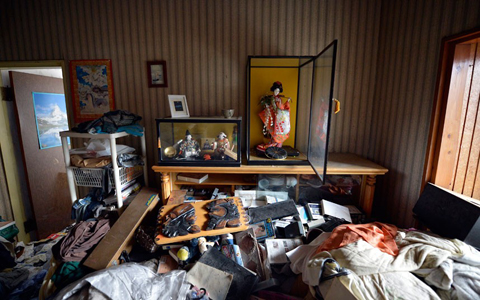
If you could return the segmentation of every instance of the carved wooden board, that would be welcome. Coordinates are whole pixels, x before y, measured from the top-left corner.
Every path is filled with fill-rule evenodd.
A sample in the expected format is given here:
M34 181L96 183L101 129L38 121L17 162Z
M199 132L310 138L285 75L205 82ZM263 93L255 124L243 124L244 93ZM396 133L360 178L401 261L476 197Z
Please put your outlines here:
M195 213L197 218L194 224L200 226L201 231L197 233L193 233L182 236L168 237L160 233L156 237L155 242L159 245L175 243L190 240L190 239L205 236L212 236L243 231L248 229L248 217L242 204L241 199L233 196L235 205L236 205L240 215L241 226L235 227L227 227L220 229L206 230L209 219L208 210L206 207L207 204L215 200L202 201L193 203L189 203L195 208ZM165 222L165 216L178 205L165 205L160 208L158 218L161 222Z

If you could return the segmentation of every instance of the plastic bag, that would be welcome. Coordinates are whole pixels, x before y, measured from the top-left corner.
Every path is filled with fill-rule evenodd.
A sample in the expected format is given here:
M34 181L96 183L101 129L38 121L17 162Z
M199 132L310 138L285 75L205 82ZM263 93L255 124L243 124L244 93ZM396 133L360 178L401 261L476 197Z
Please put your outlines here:
M146 267L135 263L127 263L95 272L65 287L54 299L78 299L78 292L85 287L92 287L97 290L102 292L105 296L111 299L120 299L124 300L131 299L185 299L190 286L186 280L186 271L182 270L175 270L163 275L158 275Z
M86 149L89 154L96 157L104 156L108 156L111 155L110 142L110 140L106 139L90 139L88 143L86 145Z
M111 147L109 139L90 139L89 142L85 143L86 148L85 149L86 153L91 157L95 157L110 156L111 154ZM117 144L116 146L117 154L124 153L131 153L135 151L135 148L124 145ZM76 154L81 154L81 152L76 152ZM73 154L72 151L69 153Z

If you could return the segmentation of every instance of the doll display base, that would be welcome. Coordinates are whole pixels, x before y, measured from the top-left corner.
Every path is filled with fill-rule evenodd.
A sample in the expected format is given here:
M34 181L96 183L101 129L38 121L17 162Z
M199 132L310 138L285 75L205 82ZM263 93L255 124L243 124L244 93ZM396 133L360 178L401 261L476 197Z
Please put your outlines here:
M195 238L221 235L222 234L238 232L243 231L248 229L248 223L249 219L240 198L236 197L231 197L221 200L228 200L235 206L238 213L238 219L233 218L231 222L221 229L217 227L212 230L206 230L210 219L209 215L210 211L207 207L210 202L219 201L217 200L211 200L189 203L184 203L190 205L194 208L196 219L194 225L199 227L200 231L195 233L190 232L186 235L179 235L172 237L165 235L161 229L164 225L164 221L168 214L179 205L165 205L160 208L157 219L158 223L156 232L155 243L158 245L171 244L194 239ZM228 227L230 226L238 226L236 227Z
M283 160L287 158L287 152L285 149L277 147L269 147L265 150L265 154L267 158L278 160Z

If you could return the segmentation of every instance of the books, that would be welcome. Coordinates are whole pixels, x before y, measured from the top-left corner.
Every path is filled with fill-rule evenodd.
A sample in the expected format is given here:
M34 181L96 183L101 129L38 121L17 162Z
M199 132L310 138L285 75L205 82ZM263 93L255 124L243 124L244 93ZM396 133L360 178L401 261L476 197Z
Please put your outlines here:
M201 262L197 262L187 273L187 281L195 286L204 288L208 291L209 295L208 299L222 300L226 299L231 286L234 279L234 275L229 272L231 270L222 270L215 267ZM199 298L192 298L195 299L201 299Z
M267 257L270 264L280 264L287 263L288 259L286 253L294 249L303 244L302 239L298 238L293 239L267 239L265 242L265 246L267 250Z
M323 215L327 215L346 220L347 221L351 223L352 221L348 207L342 206L326 200L321 200L321 204Z
M252 224L249 225L249 229L251 228L257 240L263 240L270 237L275 237L275 230L274 225L271 219L268 219Z
M235 240L239 247L243 263L245 267L254 272L263 279L265 278L263 267L257 241L255 236L253 228L249 228L248 230L244 231L234 234Z
M227 293L226 299L247 299L258 280L258 277L249 270L239 265L235 262L223 255L216 248L211 248L202 255L197 263L199 262L233 275L233 279ZM202 272L202 278L206 278L209 279L208 274ZM212 283L216 281L208 280Z
M300 205L296 205L300 219L301 220L303 224L305 224L309 221L309 217L307 213L307 209L304 206Z
M316 220L322 218L321 212L321 208L319 203L307 203L305 207L306 207L308 215L311 220Z
M194 173L179 173L177 176L177 180L179 181L183 181L197 183L201 183L208 179L208 174Z

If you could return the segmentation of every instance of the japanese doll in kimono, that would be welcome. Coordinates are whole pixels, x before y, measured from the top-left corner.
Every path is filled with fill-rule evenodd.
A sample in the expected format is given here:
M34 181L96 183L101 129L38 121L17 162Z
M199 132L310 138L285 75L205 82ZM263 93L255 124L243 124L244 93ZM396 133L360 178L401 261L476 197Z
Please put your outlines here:
M200 146L198 142L196 140L192 139L192 135L190 134L189 130L186 130L185 139L180 143L179 148L179 157L181 158L194 159L199 156L200 152Z
M273 146L282 147L283 142L289 137L290 127L290 105L291 99L279 94L283 91L282 83L278 81L275 81L270 89L273 93L273 95L266 95L262 97L260 103L263 107L263 109L259 114L260 117L264 125L263 129L263 133L266 138L270 138L270 143L266 145L262 145L266 148ZM285 97L285 100L281 99Z
M226 134L224 132L220 132L216 140L213 145L214 151L214 156L218 159L224 160L225 158L225 151L226 149L230 149L230 144Z

